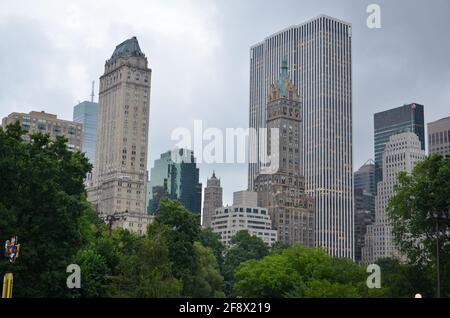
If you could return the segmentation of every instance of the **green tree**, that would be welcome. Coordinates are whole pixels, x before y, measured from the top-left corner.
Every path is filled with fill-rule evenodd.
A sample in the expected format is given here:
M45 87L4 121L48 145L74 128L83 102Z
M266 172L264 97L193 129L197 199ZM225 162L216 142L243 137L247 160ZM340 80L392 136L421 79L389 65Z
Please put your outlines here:
M396 187L396 194L390 200L388 206L388 214L392 222L394 239L401 251L407 255L410 264L421 266L436 273L437 255L441 261L441 291L443 296L450 296L450 174L450 156L445 157L435 154L418 163L410 175L404 172L400 173ZM438 241L440 244L436 247Z
M14 273L14 297L64 297L70 293L66 286L66 269L80 248L89 240L92 211L86 197L83 182L85 176L92 168L83 153L69 151L66 146L67 139L58 136L54 142L49 136L38 133L31 135L29 143L22 139L23 131L18 123L0 129L0 169L2 173L0 185L0 238L4 241L14 235L18 235L21 246L21 255L12 267L4 257L0 262L0 272L13 269Z
M370 291L365 284L367 276L363 267L345 259L332 259L323 249L309 248L297 245L285 249L280 252L267 256L258 261L254 260L242 263L235 272L236 282L234 286L235 294L244 297L271 297L275 298L290 297L371 297L385 294L385 290Z
M219 234L213 232L212 229L202 229L200 235L200 242L204 247L208 247L211 248L217 261L220 270L222 268L224 259L225 246L223 244L220 240L220 238Z
M197 298L224 297L223 289L224 281L218 269L218 265L215 257L211 249L203 246L200 242L195 242L194 245L195 257L196 261L194 274L193 285L196 287L192 289L192 297Z
M111 282L107 288L109 297L116 297L125 298L129 297L138 298L144 298L179 297L181 292L181 282L176 279L172 274L169 256L169 250L165 241L152 240L145 238L136 238L132 245L128 246L125 253L121 254L118 266L117 274L109 278Z
M248 260L258 260L269 254L269 247L259 238L250 234L245 229L237 233L231 240L231 248L226 252L223 267L223 274L225 281L225 292L228 296L232 296L232 290L234 283L234 277L235 271L240 264Z
M182 282L182 295L188 297L215 297L220 296L222 291L223 279L218 270L217 260L213 253L212 247L218 252L220 246L212 235L206 233L202 235L199 216L190 212L179 202L168 199L163 199L160 203L155 221L148 227L148 237L151 239L161 239L167 242L170 260L173 265L172 268L174 276ZM203 241L212 248L206 248L199 242Z
M425 297L433 297L433 287L430 279L432 276L429 270L420 265L404 264L395 259L385 258L376 262L381 268L381 285L386 288L387 293L387 297L394 298L411 298L417 293L421 294Z

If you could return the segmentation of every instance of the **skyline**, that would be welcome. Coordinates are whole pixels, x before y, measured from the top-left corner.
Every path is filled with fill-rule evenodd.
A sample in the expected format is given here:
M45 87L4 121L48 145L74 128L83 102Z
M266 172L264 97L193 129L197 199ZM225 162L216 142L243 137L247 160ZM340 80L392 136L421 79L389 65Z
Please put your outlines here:
M444 32L449 20L450 4L442 0L427 4L412 1L392 3L378 1L382 11L382 28L371 30L364 24L368 15L365 10L370 1L348 1L339 4L323 1L318 3L285 1L287 5L298 7L304 4L313 4L300 10L283 10L284 6L265 4L259 9L252 8L251 1L244 3L230 2L184 2L182 8L159 1L142 4L146 8L153 6L162 11L162 17L146 18L144 13L135 17L119 5L113 10L124 10L124 19L119 24L110 22L115 17L110 11L97 24L98 11L103 10L106 3L54 4L54 9L49 11L43 1L37 6L30 4L27 11L20 12L13 4L0 1L0 33L6 37L0 46L3 53L0 64L6 75L0 79L0 85L8 95L0 91L0 118L14 111L27 113L32 110L57 114L58 118L72 120L73 107L80 101L90 100L91 80L96 80L96 102L98 98L98 82L106 57L110 55L116 44L136 35L153 71L150 118L148 171L153 165L153 161L175 144L170 141L170 132L177 127L192 128L194 119L202 119L205 128L248 127L249 62L248 57L250 47L267 37L292 25L300 24L323 13L353 24L353 37L354 170L358 169L366 160L373 157L373 113L415 102L425 106L425 123L448 116L450 101L450 74L445 74L446 56L450 55L450 45L439 40L438 32ZM232 192L247 188L247 165L200 164L200 182L204 184L214 169L223 183L225 204L232 202ZM260 21L246 21L250 8L259 12ZM167 125L167 114L179 113L179 117L171 117L171 125ZM62 25L60 36L50 32ZM186 21L193 27L180 30ZM163 17L168 15L176 17L166 22ZM236 21L240 22L241 28L231 25ZM47 15L60 12L54 19ZM423 9L412 10L416 4ZM434 17L430 19L425 16L432 13ZM356 9L348 10L352 3ZM227 46L233 39L233 47ZM422 13L422 19L415 18ZM434 36L427 36L432 31Z

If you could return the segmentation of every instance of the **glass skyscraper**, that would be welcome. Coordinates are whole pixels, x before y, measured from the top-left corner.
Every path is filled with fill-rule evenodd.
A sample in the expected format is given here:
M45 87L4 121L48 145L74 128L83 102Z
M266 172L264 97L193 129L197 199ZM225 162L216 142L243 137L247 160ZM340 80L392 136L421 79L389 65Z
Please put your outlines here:
M351 24L334 18L322 15L299 25L292 26L268 37L263 41L250 48L250 86L249 127L257 130L255 136L250 135L250 148L249 157L254 160L249 163L248 180L248 189L254 189L255 178L259 175L263 153L259 148L260 129L266 128L267 116L267 98L270 85L277 80L282 61L286 60L289 67L288 76L296 88L303 106L301 116L303 122L300 141L301 145L300 149L301 155L300 173L305 179L305 192L314 198L315 212L315 242L317 246L325 248L332 256L354 259L354 234L352 138L352 29Z
M181 203L190 211L194 213L201 213L201 203L202 185L199 181L199 173L193 151L185 149L177 149L162 154L160 158L155 161L154 166L151 170L148 194L148 205L151 214L155 214L159 204L159 200L165 197L177 200Z
M375 165L373 160L369 160L354 173L354 190L355 212L355 261L361 261L362 257L362 249L364 245L365 237L367 230L367 226L373 224L375 217Z
M94 102L84 101L75 106L73 110L73 121L82 124L83 138L82 151L85 152L91 164L95 164L96 144L97 120L98 108L98 104Z
M424 112L424 105L413 103L392 109L374 114L374 142L375 164L375 189L377 184L377 183L383 180L382 163L382 158L385 146L389 141L390 137L405 132L412 132L417 135L421 144L421 149L425 150Z

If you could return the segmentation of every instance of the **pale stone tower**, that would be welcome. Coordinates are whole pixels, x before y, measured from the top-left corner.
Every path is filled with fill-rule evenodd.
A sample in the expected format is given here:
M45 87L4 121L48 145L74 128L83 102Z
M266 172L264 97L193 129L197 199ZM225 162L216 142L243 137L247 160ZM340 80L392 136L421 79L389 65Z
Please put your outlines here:
M204 191L204 197L202 223L203 228L211 228L212 216L216 208L222 207L223 203L223 191L220 182L220 178L219 180L216 176L214 171L211 178L207 180L207 185Z
M141 50L137 40L135 36L117 46L111 58L106 61L104 75L100 77L96 155L93 189L88 189L89 198L101 217L117 213L143 214L145 210L147 157L149 121L149 109L151 81L151 70L148 66L147 58Z
M278 240L286 244L294 244L299 243L310 247L314 247L314 199L305 194L304 177L300 175L301 167L301 111L301 102L296 89L289 79L287 62L283 61L280 75L278 81L271 86L268 97L267 113L268 145L271 167L270 173L265 167L255 180L254 190L258 193L258 206L267 208L271 217L273 226L278 232ZM278 129L278 138L274 136L276 142L272 145L271 134Z
M388 205L389 199L395 195L395 187L397 183L397 178L400 172L404 171L410 174L417 163L426 157L425 151L421 149L421 142L418 136L412 132L408 132L391 136L385 147L382 157L383 167L383 180L377 184L378 191L375 200L375 222L367 227L367 231L365 237L365 245L362 249L362 262L366 264L373 263L383 258L395 258L401 261L406 261L406 256L401 253L394 241L391 221L387 214L386 210Z

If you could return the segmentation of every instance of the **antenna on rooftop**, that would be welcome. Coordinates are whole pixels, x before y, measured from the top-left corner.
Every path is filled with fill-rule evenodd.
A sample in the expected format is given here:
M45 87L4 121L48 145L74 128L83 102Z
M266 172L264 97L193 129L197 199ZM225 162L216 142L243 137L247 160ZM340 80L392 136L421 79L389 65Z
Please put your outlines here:
M91 98L91 102L94 102L94 89L95 81L92 81L92 85Z

